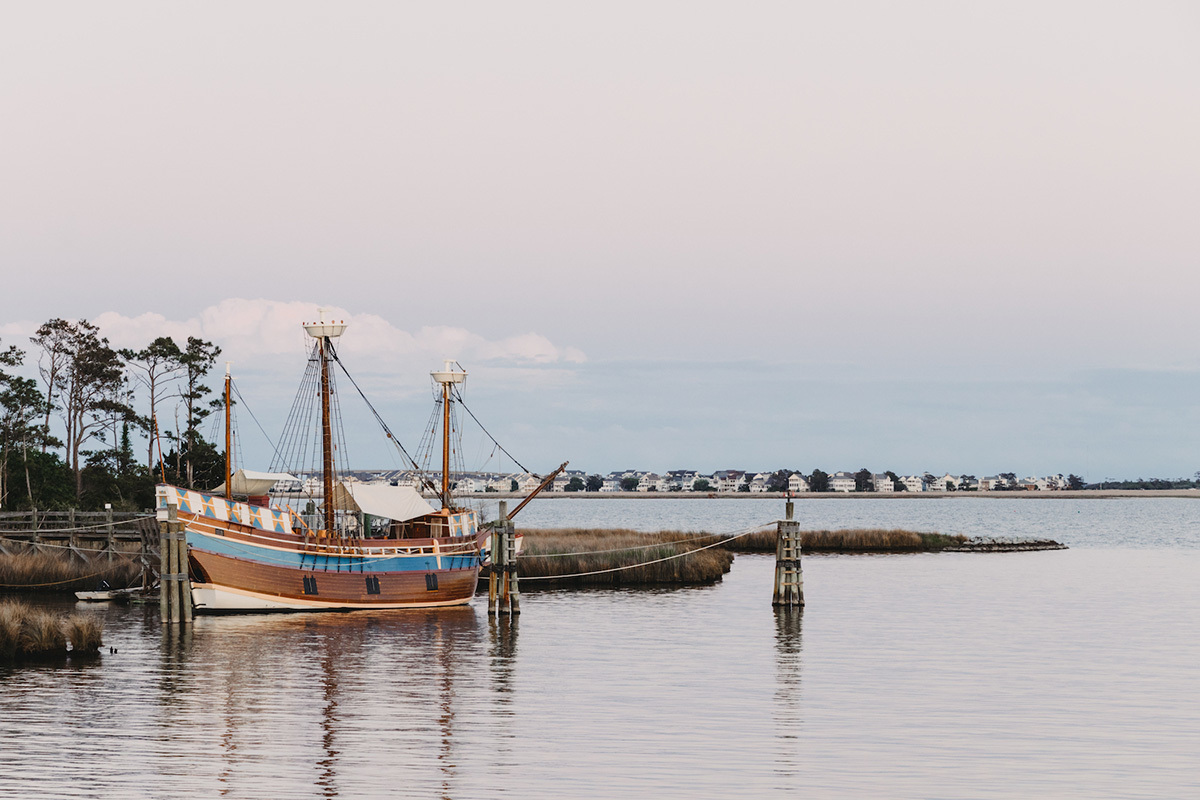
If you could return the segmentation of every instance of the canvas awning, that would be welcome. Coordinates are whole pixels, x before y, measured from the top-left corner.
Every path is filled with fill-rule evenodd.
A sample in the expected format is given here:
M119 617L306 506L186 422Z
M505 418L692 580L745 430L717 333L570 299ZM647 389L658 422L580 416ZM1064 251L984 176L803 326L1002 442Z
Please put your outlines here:
M259 496L268 494L276 482L283 481L299 481L296 477L287 473L273 473L239 469L233 475L231 481L233 495ZM225 494L225 486L224 482L211 491L215 495Z
M334 488L334 509L361 513L402 522L432 513L436 510L421 497L417 491L410 486L394 486L386 484L338 483Z

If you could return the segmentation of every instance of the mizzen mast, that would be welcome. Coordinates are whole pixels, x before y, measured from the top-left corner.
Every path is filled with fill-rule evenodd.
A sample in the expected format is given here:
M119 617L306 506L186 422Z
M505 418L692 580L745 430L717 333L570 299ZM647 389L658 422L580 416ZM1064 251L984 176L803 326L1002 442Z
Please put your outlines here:
M326 309L320 309L320 321L303 324L305 331L317 341L317 349L320 362L320 399L321 403L323 498L325 525L325 535L332 537L335 532L335 519L333 491L334 470L333 463L333 445L329 369L329 350L332 345L332 340L341 336L347 326L343 321L327 321L325 317Z
M451 385L464 383L467 375L466 371L456 371L453 366L457 363L450 359L445 359L443 370L431 372L431 376L435 382L441 385L442 391L443 417L443 437L441 483L441 490L443 507L447 509L451 507L449 475L450 465L450 417Z
M232 499L232 432L231 421L232 417L231 410L231 362L226 361L226 366L224 396L225 412L225 496L227 500Z

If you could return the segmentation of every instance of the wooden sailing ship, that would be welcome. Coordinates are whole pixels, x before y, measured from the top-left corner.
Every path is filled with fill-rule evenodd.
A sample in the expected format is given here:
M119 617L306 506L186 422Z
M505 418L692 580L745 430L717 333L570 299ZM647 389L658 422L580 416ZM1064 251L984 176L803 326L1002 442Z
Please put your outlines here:
M467 376L450 361L430 376L441 391L442 433L441 508L435 509L412 487L336 481L334 469L334 428L330 368L334 344L347 325L324 320L303 325L314 341L310 362L319 372L320 431L322 461L320 507L310 502L309 514L269 503L269 488L281 480L296 481L292 474L231 471L229 375L226 379L226 483L209 494L163 483L157 487L157 507L176 506L185 531L188 554L188 572L195 609L199 612L411 608L463 605L473 598L481 566L487 559L488 533L480 531L478 512L455 505L450 492L450 406L454 387Z

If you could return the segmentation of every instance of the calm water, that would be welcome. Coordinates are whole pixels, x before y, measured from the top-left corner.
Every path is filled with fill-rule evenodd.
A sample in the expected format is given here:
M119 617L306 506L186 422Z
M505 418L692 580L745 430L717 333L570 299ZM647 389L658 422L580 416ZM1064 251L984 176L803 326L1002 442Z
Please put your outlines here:
M447 611L200 618L188 636L162 636L154 609L106 608L106 644L120 648L90 665L23 667L0 675L0 796L5 797L480 797L783 797L805 792L811 797L1192 797L1200 794L1200 502L1168 499L1088 501L807 501L796 504L805 527L901 526L986 535L1051 536L1071 543L1072 550L1042 553L811 557L805 563L807 607L802 614L774 612L770 605L771 559L739 555L727 579L713 587L669 591L529 592L517 624L491 622L479 606ZM621 524L632 527L734 530L775 516L781 503L755 500L556 500L532 504L519 518L523 525Z

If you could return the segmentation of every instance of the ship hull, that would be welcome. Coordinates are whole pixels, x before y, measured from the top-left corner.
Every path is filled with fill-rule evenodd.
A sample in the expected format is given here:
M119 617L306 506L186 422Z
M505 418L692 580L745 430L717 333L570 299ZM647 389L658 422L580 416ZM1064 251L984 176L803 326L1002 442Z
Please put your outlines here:
M440 607L465 604L474 596L479 572L478 559L473 556L411 556L401 559L385 559L390 564L402 559L405 568L381 572L367 568L369 562L385 560L348 557L308 557L308 568L298 568L282 563L289 556L302 557L306 554L276 551L262 554L262 559L232 556L205 549L204 536L189 531L189 565L195 610L199 612L384 609Z
M167 517L167 505L176 505L187 545L188 573L196 612L283 611L426 608L467 604L474 595L487 539L475 531L473 511L448 516L444 528L458 535L426 539L323 539L297 532L302 529L297 517L286 510L254 507L202 493L164 485L159 487L160 518Z

